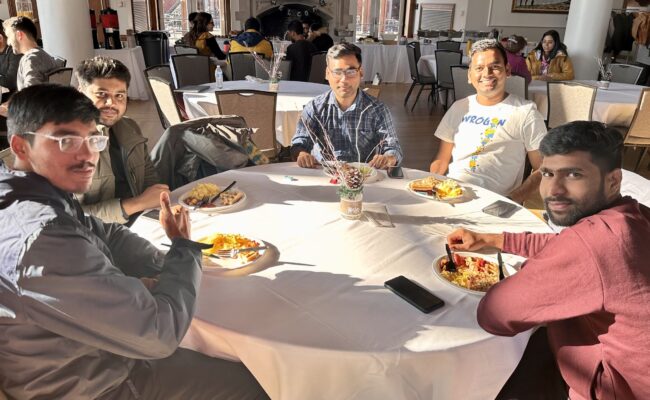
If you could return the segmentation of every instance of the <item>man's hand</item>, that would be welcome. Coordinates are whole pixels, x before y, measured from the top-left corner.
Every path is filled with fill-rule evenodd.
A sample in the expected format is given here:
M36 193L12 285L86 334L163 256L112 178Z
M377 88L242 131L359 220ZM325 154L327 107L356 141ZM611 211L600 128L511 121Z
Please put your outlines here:
M169 238L172 239L179 237L187 239L190 239L191 225L188 210L180 206L171 207L169 193L163 191L160 195L160 202L161 210L159 219L162 227Z
M123 208L127 215L133 215L134 213L149 209L158 207L162 193L166 193L169 194L169 187L164 184L155 184L145 189L143 193L138 196L132 197L134 198L123 199L121 203Z
M376 154L373 158L369 163L370 166L379 169L387 169L390 167L395 166L397 162L397 157L390 155L382 155Z
M7 117L8 113L8 100L7 102L0 104L0 116L5 117Z
M461 228L454 231L447 236L447 242L453 250L470 251L474 251L489 247L494 247L499 249L503 249L503 234L484 234L475 232Z
M316 160L310 153L303 151L301 151L298 156L297 159L297 163L299 167L306 168L315 168L316 164L317 164Z

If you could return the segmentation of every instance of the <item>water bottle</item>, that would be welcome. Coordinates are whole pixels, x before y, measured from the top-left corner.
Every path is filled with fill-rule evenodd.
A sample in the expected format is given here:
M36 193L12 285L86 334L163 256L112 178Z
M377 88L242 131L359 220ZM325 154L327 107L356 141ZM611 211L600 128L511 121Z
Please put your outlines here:
M218 64L215 71L215 79L218 90L223 88L223 72L220 66Z

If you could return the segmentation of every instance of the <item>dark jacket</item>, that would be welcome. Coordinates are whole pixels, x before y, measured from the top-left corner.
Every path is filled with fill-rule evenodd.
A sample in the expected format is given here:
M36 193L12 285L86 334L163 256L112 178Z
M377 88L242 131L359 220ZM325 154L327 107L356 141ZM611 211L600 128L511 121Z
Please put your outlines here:
M10 46L6 46L4 51L0 53L0 86L7 88L11 92L15 92L17 88L17 81L16 83L18 67L22 56L21 54L15 54Z
M326 51L335 44L334 43L334 42L331 36L330 36L326 33L322 33L312 40L312 44L316 47L317 51Z
M286 59L291 61L291 76L290 80L295 81L302 81L307 82L309 79L311 64L311 55L317 51L316 47L310 42L306 40L299 40L288 46L286 53Z
M94 399L126 381L135 359L154 359L167 357L174 352L188 329L194 313L196 296L200 281L200 250L191 242L176 238L166 256L145 240L118 224L106 224L94 217L85 215L72 195L56 188L40 175L9 170L0 162L0 389L13 399ZM158 285L150 292L138 278L159 276Z

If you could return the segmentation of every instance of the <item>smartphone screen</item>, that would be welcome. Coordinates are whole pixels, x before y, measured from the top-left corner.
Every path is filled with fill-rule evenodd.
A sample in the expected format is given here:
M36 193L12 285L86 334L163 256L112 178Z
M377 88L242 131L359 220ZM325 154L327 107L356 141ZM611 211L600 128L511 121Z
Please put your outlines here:
M141 215L144 217L145 217L156 220L159 220L159 217L160 209L153 209Z
M384 286L386 287L417 308L424 313L429 313L443 306L445 302L418 284L403 276L399 276L385 282Z
M503 218L508 218L521 207L518 205L501 200L499 200L481 209L484 213L492 215Z
M401 167L397 166L393 167L389 167L387 174L390 178L400 179L404 177L403 171Z

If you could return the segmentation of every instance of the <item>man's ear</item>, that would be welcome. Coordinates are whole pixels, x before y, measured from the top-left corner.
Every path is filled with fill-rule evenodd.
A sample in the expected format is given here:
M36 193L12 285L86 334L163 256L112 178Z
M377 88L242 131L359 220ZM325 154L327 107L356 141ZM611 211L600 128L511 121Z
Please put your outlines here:
M613 196L617 196L620 193L622 180L622 169L618 168L610 172L605 175L605 184L604 182L606 193Z
M13 134L15 135L11 135L10 144L11 149L15 156L19 159L23 161L27 159L27 155L29 150L29 144L25 138L19 135Z

